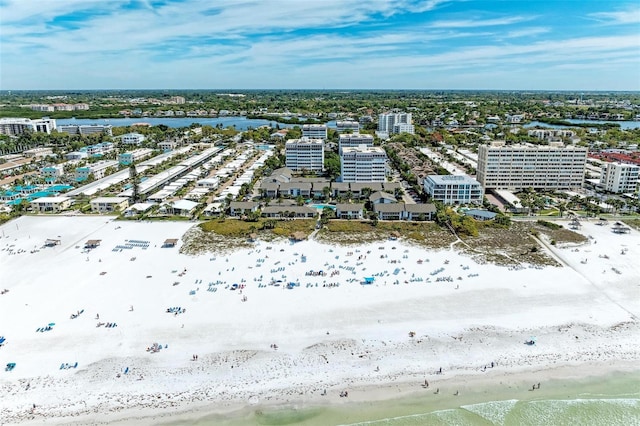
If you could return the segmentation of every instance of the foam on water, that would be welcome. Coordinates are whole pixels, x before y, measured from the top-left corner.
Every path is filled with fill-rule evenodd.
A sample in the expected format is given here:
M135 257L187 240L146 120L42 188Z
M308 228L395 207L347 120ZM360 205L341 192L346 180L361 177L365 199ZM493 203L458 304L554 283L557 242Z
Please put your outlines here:
M518 402L518 400L512 399L514 400L494 401L462 406L461 408L476 414L482 417L497 426L501 426L505 425L505 420L507 416L513 409Z
M437 426L447 426L451 425L462 426L488 426L493 424L478 415L459 409L447 409L445 410L439 410L428 413L415 414L388 418L370 421L360 422L341 426L381 426L385 425L400 426L420 426L424 425Z
M620 399L593 399L521 401L515 400L494 401L469 405L454 409L439 410L428 413L424 413L393 417L349 424L348 426L412 426L416 425L469 426L494 425L492 426L562 425L635 426L640 426L640 399L622 398Z

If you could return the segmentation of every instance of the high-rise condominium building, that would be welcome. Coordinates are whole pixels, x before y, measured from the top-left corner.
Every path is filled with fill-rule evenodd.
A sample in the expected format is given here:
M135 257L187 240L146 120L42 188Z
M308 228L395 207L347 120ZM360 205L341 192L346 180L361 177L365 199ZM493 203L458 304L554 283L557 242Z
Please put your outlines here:
M302 127L302 136L308 138L321 139L325 140L327 137L328 130L326 125L312 124L304 124Z
M32 120L27 118L0 118L0 134L12 136L20 135L26 131L41 132L50 134L52 130L56 129L56 120L45 117L44 118Z
M604 190L615 193L634 193L638 188L640 177L640 166L634 164L616 163L605 163L602 168L601 183Z
M588 149L585 147L565 146L561 143L551 143L547 145L520 144L512 145L506 145L504 141L496 141L488 145L481 145L478 149L478 156L477 179L485 189L496 189L519 190L527 188L568 190L582 187L584 180L585 168Z
M311 171L321 173L324 169L324 143L322 139L314 139L303 137L304 138L288 140L285 146L286 167L294 171Z
M355 133L359 132L360 126L359 122L355 121L345 120L347 121L337 121L336 124L336 129L338 133L348 132L352 132Z
M390 134L394 134L406 132L407 133L414 134L415 130L412 124L412 113L387 113L385 114L379 114L378 131Z
M353 134L339 134L339 152L346 147L356 147L362 145L372 147L374 140L373 136L368 134L360 134L357 133Z
M341 174L342 182L385 182L388 169L388 161L386 153L382 148L370 146L361 145L356 147L343 147L341 150Z

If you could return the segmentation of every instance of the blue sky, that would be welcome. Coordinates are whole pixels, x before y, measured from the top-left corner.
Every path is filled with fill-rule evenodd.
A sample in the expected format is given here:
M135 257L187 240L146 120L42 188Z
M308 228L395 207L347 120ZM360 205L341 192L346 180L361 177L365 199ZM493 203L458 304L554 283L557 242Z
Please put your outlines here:
M640 90L640 3L636 0L507 0L501 1L449 0L141 0L0 0L0 89L154 89L158 88L301 89L482 89L531 90Z

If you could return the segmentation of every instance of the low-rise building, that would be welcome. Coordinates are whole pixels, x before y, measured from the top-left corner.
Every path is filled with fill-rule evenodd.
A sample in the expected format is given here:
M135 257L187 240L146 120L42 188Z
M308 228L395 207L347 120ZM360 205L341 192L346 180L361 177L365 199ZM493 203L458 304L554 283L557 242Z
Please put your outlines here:
M129 165L146 158L150 157L153 151L152 149L148 148L141 148L133 151L119 154L118 159L119 163L123 165Z
M100 179L105 176L107 169L112 168L117 169L118 165L118 161L112 160L105 160L96 162L83 167L76 168L75 175L77 181L81 181L85 180L92 175L94 179Z
M233 217L237 217L249 214L249 213L257 211L259 208L259 203L255 202L232 201L229 205L229 215Z
M102 125L94 124L92 125L64 125L58 126L58 131L61 133L67 133L71 135L79 134L83 136L93 134L104 134L112 137L112 125Z
M470 177L462 175L429 175L424 180L424 188L426 193L430 196L432 200L439 201L445 204L457 204L482 203L484 191L482 187L478 181Z
M470 210L465 210L463 213L467 216L469 216L476 220L481 221L487 221L495 219L497 215L497 213L486 210L474 209L468 209Z
M364 205L356 203L340 203L336 205L336 218L341 219L362 219L364 216Z
M414 221L433 220L436 213L436 208L434 204L417 204L391 203L386 204L383 203L379 204L374 204L374 211L379 220L403 220Z
M163 151L164 152L168 152L175 149L177 144L173 141L163 141L157 143L157 148Z
M142 144L146 138L145 136L139 133L128 133L121 136L121 140L122 144L129 145L137 145L135 146Z
M373 204L381 204L396 203L397 201L395 197L391 194L384 192L379 191L372 193L369 197L369 201Z
M286 205L272 205L261 208L261 217L278 218L313 218L318 214L317 210L308 206Z
M129 206L129 199L126 197L99 197L90 201L91 210L96 213L101 213L124 212Z
M80 160L88 158L88 153L83 151L75 151L65 154L65 158L68 160Z
M37 147L39 148L35 148L24 151L22 154L24 157L31 158L45 157L48 156L53 155L53 151L52 148L48 147Z
M42 213L57 213L70 208L72 201L70 197L64 196L58 196L56 197L42 197L34 199L30 203L33 210Z
M59 164L55 165L51 165L41 168L40 173L43 178L47 181L54 181L61 177L64 173L63 165Z

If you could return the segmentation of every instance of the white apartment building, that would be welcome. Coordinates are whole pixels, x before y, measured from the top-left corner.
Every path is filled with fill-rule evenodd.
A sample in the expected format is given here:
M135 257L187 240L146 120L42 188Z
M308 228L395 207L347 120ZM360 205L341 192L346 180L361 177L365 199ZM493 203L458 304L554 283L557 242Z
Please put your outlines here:
M15 136L22 134L26 131L39 132L50 134L52 130L56 129L56 120L45 117L41 119L33 120L26 118L0 118L0 134Z
M99 197L90 201L91 210L96 213L109 213L117 211L118 212L124 212L129 206L129 199L126 197Z
M336 124L336 129L338 133L349 132L355 133L359 132L360 126L359 122L353 121L337 121Z
M613 193L634 193L637 191L640 180L640 166L635 164L615 163L605 163L602 167L602 173L600 182L604 190Z
M545 145L522 144L512 145L506 145L504 141L497 141L487 145L481 145L478 149L478 156L477 179L485 189L497 189L518 190L529 188L566 190L579 188L583 186L588 148L584 147L565 146L561 143L555 142Z
M366 134L352 133L354 134L339 134L339 152L341 152L344 147L356 147L362 145L372 147L374 143L374 139L372 135Z
M89 155L105 154L115 149L114 143L109 142L102 142L97 144L84 147L81 148L80 151L85 152Z
M23 151L22 154L24 157L31 158L45 157L53 155L53 149L49 147L36 147L38 148L34 148L27 150Z
M57 165L52 165L41 168L40 173L43 178L47 181L54 181L61 177L64 173L64 169L62 163Z
M361 145L356 147L344 147L341 151L341 178L342 182L385 182L388 170L388 161L386 153L381 147L377 147Z
M322 139L313 139L304 137L300 139L293 139L286 142L285 149L286 167L294 171L300 171L304 170L322 173L324 169L324 143Z
M148 148L141 148L132 151L119 154L118 159L119 163L123 165L129 165L137 161L150 157L153 151L152 149Z
M80 160L88 158L88 153L84 151L73 151L75 152L70 152L64 155L67 160Z
M117 169L118 165L118 161L112 160L104 160L106 161L101 161L88 165L88 166L76 168L75 175L77 181L82 181L87 179L91 175L93 175L94 179L100 179L104 177L107 169L111 167Z
M527 134L541 140L547 140L555 138L573 138L577 135L573 130L553 129L531 129L533 130L528 130Z
M130 145L139 145L146 139L145 136L139 133L128 133L121 136L121 141L123 144Z
M305 137L315 139L320 139L327 140L328 130L326 125L314 124L304 124L302 127L302 136Z
M424 188L426 193L435 201L439 201L445 204L468 204L472 203L477 204L482 203L484 191L480 183L476 180L470 177L463 175L429 175L424 181Z
M157 148L163 151L163 152L167 152L175 149L177 145L176 142L170 141L163 141L157 143Z
M37 198L31 201L30 204L33 210L41 213L48 212L60 212L67 209L71 207L72 201L70 197L64 196L60 196L56 197L43 197Z
M96 124L92 125L62 125L58 127L58 131L62 133L67 133L71 135L78 134L82 135L86 135L100 133L112 136L112 125L101 125Z
M414 127L412 124L412 113L385 113L383 114L379 114L378 121L378 131L384 133L390 134L406 132L412 134L416 133Z
M44 112L52 112L56 109L51 105L45 104L33 104L31 105L30 106L31 110L35 111Z

